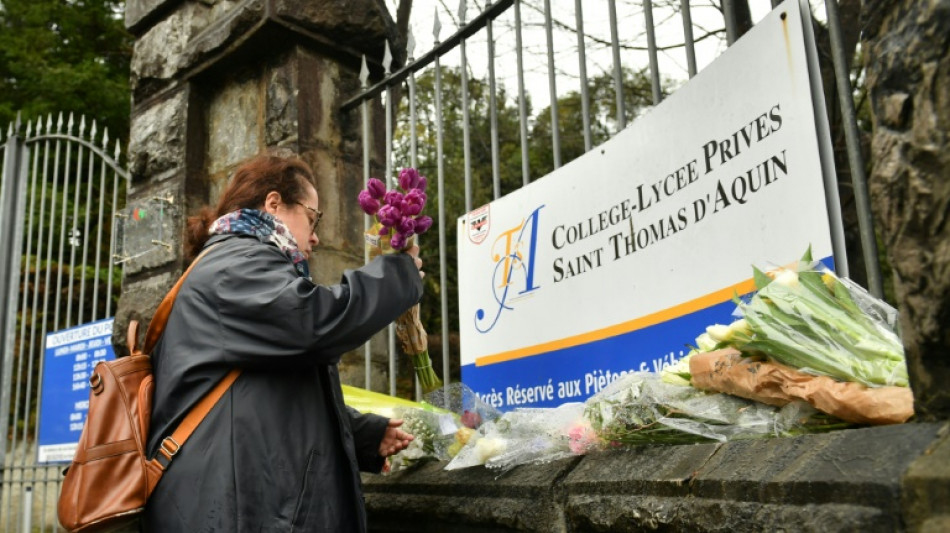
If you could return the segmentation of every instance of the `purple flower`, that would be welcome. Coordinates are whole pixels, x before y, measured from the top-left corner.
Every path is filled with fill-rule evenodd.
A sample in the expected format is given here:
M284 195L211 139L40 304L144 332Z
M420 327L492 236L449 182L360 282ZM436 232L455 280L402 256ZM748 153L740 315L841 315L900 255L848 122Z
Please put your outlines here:
M377 200L382 199L386 191L386 187L382 181L376 178L370 178L367 183L367 190L370 196Z
M383 197L383 201L387 204L397 208L402 209L404 195L398 191L394 190L388 190Z
M368 215L375 215L380 208L380 204L378 200L372 197L371 193L366 190L364 190L359 193L358 199L361 209Z
M424 176L420 176L415 188L421 192L425 192L427 185L427 178Z
M390 245L394 250L399 250L406 246L408 237L396 231L392 236L390 241Z
M478 412L474 411L465 410L460 417L461 423L466 427L473 429L477 429L481 424L481 417Z
M432 218L426 215L415 218L415 233L420 235L426 232L431 226L433 222Z
M396 226L402 218L402 215L398 207L388 204L382 206L377 213L377 217L379 221L383 226L392 227Z
M384 236L389 235L390 231L390 228L384 226L379 229L378 233L379 235Z
M398 232L404 235L409 236L413 235L415 231L415 220L409 217L403 217L397 226Z
M408 168L404 168L399 174L398 182L400 187L404 190L407 191L416 187L418 183L420 176L418 172L415 168L410 167Z
M411 216L415 216L420 214L424 207L426 202L426 194L416 189L412 189L407 192L404 197L404 201L402 211L404 215Z

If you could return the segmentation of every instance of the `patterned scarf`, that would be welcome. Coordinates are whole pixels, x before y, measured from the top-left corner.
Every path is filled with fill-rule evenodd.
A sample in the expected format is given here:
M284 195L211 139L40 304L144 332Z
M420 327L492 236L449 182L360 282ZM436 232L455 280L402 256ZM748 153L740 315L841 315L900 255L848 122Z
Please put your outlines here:
M240 209L223 216L214 221L208 230L210 235L224 234L251 235L256 237L263 242L274 244L290 258L298 275L310 280L309 264L306 258L301 252L290 230L284 223L269 213L254 209Z

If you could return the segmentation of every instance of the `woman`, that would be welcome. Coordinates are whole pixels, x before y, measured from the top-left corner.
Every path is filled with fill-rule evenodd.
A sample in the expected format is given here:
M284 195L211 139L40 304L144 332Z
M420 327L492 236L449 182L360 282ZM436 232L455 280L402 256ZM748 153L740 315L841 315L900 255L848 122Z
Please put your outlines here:
M318 286L310 281L308 259L311 248L320 242L315 232L321 214L310 168L300 160L261 155L239 167L213 213L208 207L189 221L187 243L190 253L210 247L186 279L175 302L163 336L152 353L155 386L148 452L154 458L162 439L171 433L193 405L235 366L242 372L177 454L149 500L143 524L148 532L366 531L366 520L358 470L379 472L386 457L405 448L413 437L398 428L402 421L361 414L344 406L336 365L343 353L360 345L420 299L422 288L418 249L379 257L360 269L344 272L340 285Z

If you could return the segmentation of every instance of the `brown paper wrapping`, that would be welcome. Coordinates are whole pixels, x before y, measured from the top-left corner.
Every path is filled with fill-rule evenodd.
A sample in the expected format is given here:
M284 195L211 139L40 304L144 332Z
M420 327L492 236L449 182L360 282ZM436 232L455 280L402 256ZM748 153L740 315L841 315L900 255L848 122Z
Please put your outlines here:
M839 382L829 377L811 375L777 363L751 360L732 348L710 352L694 354L690 359L690 371L692 375L692 385L700 389L722 392L776 406L783 406L795 400L803 400L819 410L849 422L865 424L886 424L903 423L914 415L912 391L906 387L889 386L872 388L859 383L849 382Z
M427 334L421 322L419 304L416 304L397 318L395 322L395 333L405 353L415 355L427 352ZM380 236L379 231L382 226L377 223L365 233L365 245L371 260L380 255L399 252L390 248L390 236ZM408 248L414 243L414 236L407 243Z

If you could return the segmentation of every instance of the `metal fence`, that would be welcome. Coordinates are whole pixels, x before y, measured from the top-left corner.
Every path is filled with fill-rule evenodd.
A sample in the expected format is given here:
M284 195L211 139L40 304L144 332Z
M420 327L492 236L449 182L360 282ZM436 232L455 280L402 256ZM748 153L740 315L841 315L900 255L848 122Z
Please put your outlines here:
M20 119L8 126L4 140L0 130L0 167L2 171L0 190L0 321L0 427L4 432L0 442L0 531L45 531L58 529L55 512L63 466L37 463L38 424L46 334L111 316L122 273L112 260L115 250L113 226L118 206L125 201L125 192L129 176L120 164L119 141L112 142L107 131L99 131L96 123L60 114L21 124Z
M427 305L440 308L440 315L432 321L441 325L443 383L450 383L450 331L458 331L457 318L450 316L450 305L454 305L452 282L454 219L472 209L546 174L625 128L638 112L628 107L638 105L641 111L660 102L668 90L660 71L661 59L675 52L683 57L689 78L697 74L697 47L701 41L720 40L719 53L741 36L736 0L704 3L706 20L699 24L693 16L699 2L687 0L645 0L623 4L640 10L620 20L617 1L573 3L573 21L556 16L550 0L502 0L490 3L467 23L468 4L462 0L454 16L458 29L443 42L438 12L433 19L433 49L416 59L414 38L411 32L405 44L406 65L394 71L389 42L378 79L371 86L365 58L361 75L362 92L343 104L343 113L360 113L363 125L364 181L371 177L371 166L391 177L396 166L421 167L434 181L438 236L438 301ZM870 292L880 297L883 293L848 65L836 0L824 1L825 25L828 29L842 123L856 206L862 248ZM529 102L534 94L526 84L526 72L544 71L548 112L529 117ZM385 118L385 160L382 164L371 159L371 115L381 109ZM512 69L517 89L511 104L517 107L516 127L504 127L508 87L495 77L499 68ZM592 46L609 60L599 79L588 75ZM591 14L607 20L609 37L598 37L584 28ZM638 100L628 72L642 72L648 79L649 92ZM396 394L395 342L390 330L389 393ZM472 46L486 46L474 55L486 59L485 76L473 78ZM566 114L557 106L569 104L579 107L580 119L571 124L559 123ZM543 33L543 42L529 55L527 35ZM773 9L779 1L749 0L749 7ZM717 13L719 27L709 28L708 14L710 6ZM576 47L565 47L564 31L576 34ZM366 388L370 387L370 350L366 348ZM604 77L608 76L612 101L605 102ZM422 79L428 85L428 97L419 93ZM641 36L639 42L623 41L626 34ZM563 75L567 64L577 65L569 76ZM477 150L473 145L473 135L482 132ZM568 3L563 1L555 6L562 15ZM658 28L662 30L665 42L658 45ZM847 276L846 265L838 265L839 272ZM575 137L569 151L568 133ZM556 46L554 31L562 32ZM479 98L472 97L473 87L478 89ZM526 22L526 10L535 18ZM591 94L599 85L601 93ZM536 156L542 151L548 159Z

